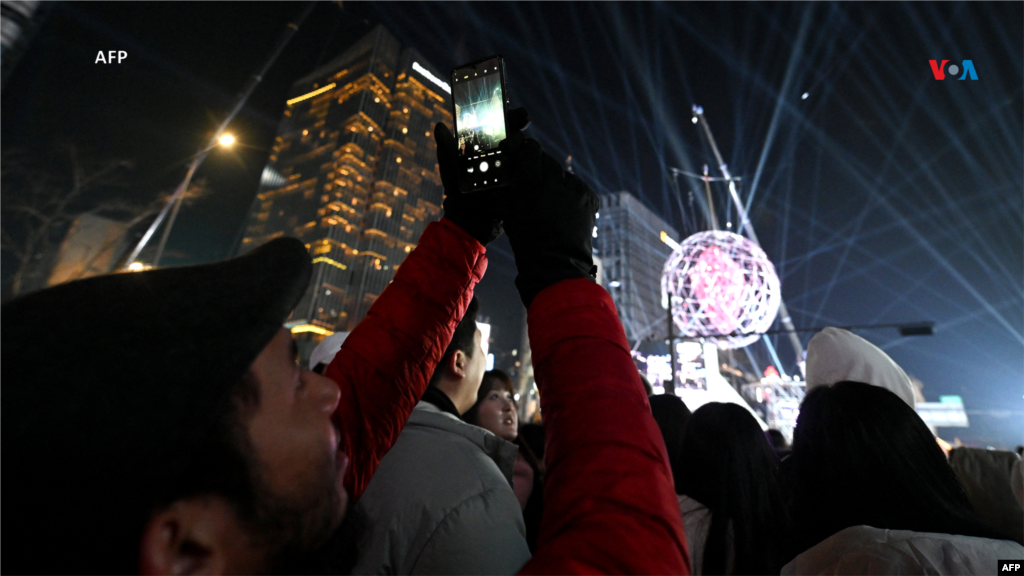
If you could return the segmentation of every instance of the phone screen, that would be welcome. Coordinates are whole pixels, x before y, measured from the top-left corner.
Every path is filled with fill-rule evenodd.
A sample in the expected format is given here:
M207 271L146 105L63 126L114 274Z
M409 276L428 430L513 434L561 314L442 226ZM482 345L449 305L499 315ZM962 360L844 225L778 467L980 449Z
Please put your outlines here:
M453 74L453 95L458 148L461 156L465 157L477 155L497 148L500 142L506 138L503 85L499 58L492 58L470 66L455 70Z

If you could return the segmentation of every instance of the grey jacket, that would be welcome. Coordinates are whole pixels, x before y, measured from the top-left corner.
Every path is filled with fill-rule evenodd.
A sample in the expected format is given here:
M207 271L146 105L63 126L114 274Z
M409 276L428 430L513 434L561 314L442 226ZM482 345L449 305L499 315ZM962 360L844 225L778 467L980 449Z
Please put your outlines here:
M1024 548L1016 542L955 535L879 529L867 526L854 526L840 531L799 555L781 570L782 576L853 574L864 576L885 575L948 575L997 573L997 560L1024 558Z
M483 429L466 423L426 402L419 402L395 444L382 460L367 488L356 505L368 517L368 528L360 543L360 557L354 569L354 574L515 574L530 558L521 510L511 486L513 468L518 447Z

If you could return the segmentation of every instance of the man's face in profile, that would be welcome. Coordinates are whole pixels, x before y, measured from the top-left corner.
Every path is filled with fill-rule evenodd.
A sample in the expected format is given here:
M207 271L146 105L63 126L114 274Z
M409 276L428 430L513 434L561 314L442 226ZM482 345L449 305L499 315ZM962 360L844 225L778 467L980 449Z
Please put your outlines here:
M249 435L250 449L257 474L257 496L254 538L272 550L271 565L296 561L295 556L306 554L324 545L344 518L348 500L343 481L349 460L346 454L339 452L339 431L333 420L340 396L339 387L332 380L299 367L297 349L289 331L282 328L252 364L251 373L259 388L259 405L244 418Z
M352 567L362 524L359 515L347 514L348 497L343 482L350 458L339 450L340 436L334 418L341 394L336 382L299 367L296 346L287 330L281 328L255 359L243 381L238 384L232 440L240 456L234 472L249 479L247 487L183 497L155 513L145 527L140 544L140 571L147 574L232 573L303 573L339 571Z

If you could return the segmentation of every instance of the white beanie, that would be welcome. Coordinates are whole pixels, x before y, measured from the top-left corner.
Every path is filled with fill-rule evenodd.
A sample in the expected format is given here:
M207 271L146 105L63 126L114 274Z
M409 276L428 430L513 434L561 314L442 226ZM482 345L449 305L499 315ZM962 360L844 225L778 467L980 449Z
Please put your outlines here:
M329 364L333 361L334 357L341 348L343 343L348 336L350 332L336 332L321 341L311 354L309 363L310 369L315 369L320 363Z
M911 407L915 407L914 389L908 376L886 353L866 340L846 330L829 326L814 336L809 343L807 350L806 379L807 392L820 385L831 385L841 381L852 381L864 383L887 389L894 393Z

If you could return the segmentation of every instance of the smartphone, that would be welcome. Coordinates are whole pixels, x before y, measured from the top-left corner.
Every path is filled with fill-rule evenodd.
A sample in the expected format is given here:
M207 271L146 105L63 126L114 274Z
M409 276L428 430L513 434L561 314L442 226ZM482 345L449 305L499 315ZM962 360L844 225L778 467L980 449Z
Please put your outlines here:
M508 109L508 100L503 61L500 55L495 55L458 67L452 71L452 96L453 114L460 169L459 187L462 192L473 192L501 187L509 184L510 179L498 145L506 138L506 117Z

